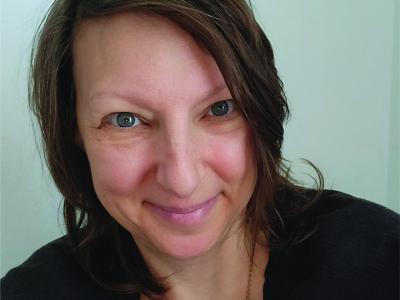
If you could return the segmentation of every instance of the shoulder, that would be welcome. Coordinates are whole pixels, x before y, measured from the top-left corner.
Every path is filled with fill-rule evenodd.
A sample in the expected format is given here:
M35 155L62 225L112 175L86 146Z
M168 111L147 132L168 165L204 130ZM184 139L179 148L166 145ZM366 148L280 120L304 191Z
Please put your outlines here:
M351 196L347 194L335 191L328 190L322 192L319 200L314 208L314 212L320 227L320 235L325 233L329 236L333 234L332 238L344 238L348 237L357 238L352 234L356 233L361 236L369 238L373 237L382 240L393 238L398 239L399 225L400 218L398 214L391 210L385 207L369 201Z
M399 265L399 240L400 218L398 214L380 205L342 193L335 191L323 191L319 200L312 209L312 214L316 219L318 226L316 232L309 238L286 251L277 251L271 254L271 264L267 269L272 281L269 289L276 292L284 286L288 296L300 299L330 299L397 299L398 295Z
M23 263L19 266L9 271L1 280L1 298L10 300L29 299L116 299L111 297L93 282L85 272L81 268L75 259L72 242L65 236L49 243L36 251Z
M399 232L400 216L392 210L364 199L356 198L346 194L334 191L325 191L322 195L316 210L316 215L319 228L315 236L310 242L314 242L318 243L322 246L334 245L333 249L337 251L341 251L345 254L351 254L355 255L355 259L374 261L376 262L378 258L383 258L382 253L388 254L391 252L393 258L398 258L399 236Z

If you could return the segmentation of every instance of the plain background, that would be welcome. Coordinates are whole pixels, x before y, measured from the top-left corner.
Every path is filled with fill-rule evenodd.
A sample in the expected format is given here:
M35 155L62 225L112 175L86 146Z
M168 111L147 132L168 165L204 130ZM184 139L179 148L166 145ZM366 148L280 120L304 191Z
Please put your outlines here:
M399 212L400 190L399 135L400 103L399 70L399 2L395 0L312 0L308 1L292 0L253 0L256 15L273 45L278 69L285 86L292 113L292 117L286 128L284 156L293 162L293 166L299 178L306 180L306 174L313 171L300 162L300 158L307 158L316 164L325 175L326 187L343 191L381 204ZM36 249L64 233L63 224L60 214L60 196L54 187L39 153L32 123L32 117L27 108L27 73L32 37L51 0L46 0L1 1L1 277L9 269L21 263Z

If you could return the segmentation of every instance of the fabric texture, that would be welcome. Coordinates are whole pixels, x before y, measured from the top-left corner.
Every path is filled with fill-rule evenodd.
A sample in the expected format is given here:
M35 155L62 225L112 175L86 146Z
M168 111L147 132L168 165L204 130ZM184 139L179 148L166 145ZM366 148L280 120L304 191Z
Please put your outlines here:
M319 226L316 232L309 238L285 251L271 251L265 274L264 299L272 300L283 299L331 300L344 299L374 299L399 300L399 272L400 216L394 212L377 204L334 191L324 191L318 203L315 212ZM21 265L9 271L1 280L1 299L8 300L37 299L112 300L139 299L139 296L118 296L101 288L84 272L75 260L69 240L64 236L39 249Z

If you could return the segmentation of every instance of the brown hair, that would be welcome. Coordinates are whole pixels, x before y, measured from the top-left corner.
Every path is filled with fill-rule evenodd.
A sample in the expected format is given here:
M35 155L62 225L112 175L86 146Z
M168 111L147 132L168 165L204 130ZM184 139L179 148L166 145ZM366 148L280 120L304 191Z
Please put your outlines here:
M315 228L307 218L307 210L317 199L318 193L310 192L296 184L290 175L290 169L285 166L281 153L284 132L283 125L289 114L288 106L275 65L271 44L256 21L249 4L244 0L217 1L209 0L56 0L51 7L38 32L32 59L30 90L30 105L38 120L41 129L46 159L53 178L64 199L64 217L68 236L77 245L76 252L82 266L95 281L105 288L120 293L143 293L147 295L159 295L167 290L162 281L153 277L143 260L134 242L126 230L115 221L100 204L93 187L89 165L86 155L77 145L75 139L76 125L74 79L72 69L72 48L75 30L81 21L125 11L137 11L165 16L190 33L214 58L224 78L233 97L242 111L252 131L257 166L257 184L246 210L245 224L249 230L248 240L252 246L266 237L270 248L284 248L296 244L311 234ZM316 168L320 181L322 189L322 176Z

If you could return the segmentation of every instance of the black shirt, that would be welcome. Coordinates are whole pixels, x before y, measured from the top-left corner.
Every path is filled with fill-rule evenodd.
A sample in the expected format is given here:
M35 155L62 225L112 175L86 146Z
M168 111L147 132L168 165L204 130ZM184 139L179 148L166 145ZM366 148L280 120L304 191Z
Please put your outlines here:
M399 299L399 274L400 270L399 259L399 239L400 219L399 215L388 209L376 204L334 191L324 191L319 201L317 213L318 229L311 237L285 251L271 251L265 274L264 299L272 300L281 299L319 299L323 300L356 299L374 299L395 300ZM8 300L32 299L99 300L134 300L135 297L119 296L106 291L94 283L80 267L74 258L70 244L66 237L62 237L37 250L30 258L21 265L9 271L1 281L1 299Z

